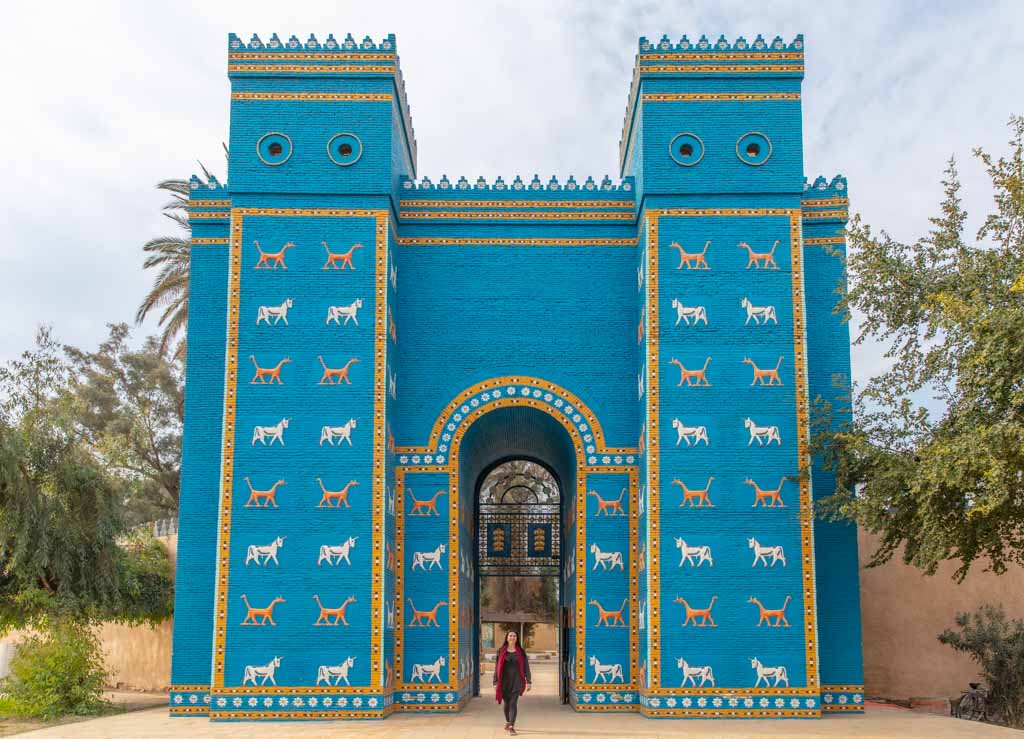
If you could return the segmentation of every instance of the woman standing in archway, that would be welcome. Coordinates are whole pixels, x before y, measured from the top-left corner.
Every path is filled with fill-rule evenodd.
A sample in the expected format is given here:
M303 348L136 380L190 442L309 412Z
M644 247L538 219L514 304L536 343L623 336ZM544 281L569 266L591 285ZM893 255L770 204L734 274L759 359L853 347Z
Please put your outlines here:
M528 658L525 651L518 643L518 634L514 631L508 631L505 642L499 650L493 680L496 690L496 699L499 704L504 700L505 730L511 734L516 735L515 724L517 717L517 705L519 697L530 689L532 678Z

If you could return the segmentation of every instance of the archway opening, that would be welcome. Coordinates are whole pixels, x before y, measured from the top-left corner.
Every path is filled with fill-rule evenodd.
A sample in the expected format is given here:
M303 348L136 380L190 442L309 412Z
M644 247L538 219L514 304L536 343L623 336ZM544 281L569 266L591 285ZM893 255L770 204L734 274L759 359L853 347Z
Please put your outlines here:
M498 462L482 473L477 488L479 599L480 645L486 656L495 653L508 631L516 631L532 658L535 694L558 695L559 618L561 547L561 493L559 484L553 473L543 462L521 458Z
M567 660L572 648L572 635L566 627L572 596L566 586L563 565L573 553L572 531L566 528L568 504L575 492L577 451L567 429L547 412L528 407L512 406L495 410L479 418L465 434L459 453L460 504L473 510L473 655L476 664L474 694L490 693L494 666L494 657L508 629L519 631L530 654L536 695L563 702L569 701Z

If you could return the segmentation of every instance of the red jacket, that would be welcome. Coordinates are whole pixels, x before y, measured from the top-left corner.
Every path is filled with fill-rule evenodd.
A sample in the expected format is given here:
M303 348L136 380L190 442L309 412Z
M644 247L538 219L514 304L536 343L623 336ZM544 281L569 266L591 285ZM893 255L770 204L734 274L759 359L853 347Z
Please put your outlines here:
M500 704L502 700L501 688L502 684L502 675L507 649L507 644L502 646L498 653L494 681L496 689L496 701ZM527 658L524 650L520 648L517 643L516 650L519 658L518 663L521 680L524 687L528 684L526 677L526 670Z

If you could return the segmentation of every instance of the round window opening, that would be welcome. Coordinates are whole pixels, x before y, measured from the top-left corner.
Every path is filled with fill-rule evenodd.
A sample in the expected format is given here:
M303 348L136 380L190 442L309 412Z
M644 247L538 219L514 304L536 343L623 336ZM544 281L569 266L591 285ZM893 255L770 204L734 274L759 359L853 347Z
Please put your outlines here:
M281 165L289 159L292 153L292 141L287 135L276 132L264 134L258 141L256 148L259 159L265 164L271 166Z
M332 162L340 166L350 166L360 159L363 150L361 140L353 134L347 133L339 133L330 138L327 147L327 153Z
M704 152L704 146L702 140L694 134L689 132L683 132L674 137L670 145L669 152L673 160L679 165L688 167L696 164L703 158Z
M746 164L753 166L759 166L768 161L772 152L772 145L770 141L764 134L757 132L750 132L740 137L737 141L736 148L737 157Z

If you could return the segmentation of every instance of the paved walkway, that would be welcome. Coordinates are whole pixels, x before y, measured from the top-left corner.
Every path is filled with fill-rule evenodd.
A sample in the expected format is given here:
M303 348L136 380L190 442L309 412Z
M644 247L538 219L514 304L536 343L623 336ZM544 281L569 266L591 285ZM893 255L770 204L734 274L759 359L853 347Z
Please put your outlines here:
M887 706L869 704L865 715L832 716L818 720L651 720L632 714L575 713L569 707L560 705L556 696L557 673L554 665L541 663L534 668L534 691L521 700L517 732L531 739L543 737L580 737L592 739L678 737L868 737L908 739L943 739L957 737L1024 737L1020 732ZM295 737L336 737L429 739L504 738L502 711L490 696L474 699L460 714L431 714L397 713L382 721L288 722L244 722L212 723L206 718L170 718L164 706L28 732L19 736L76 739L186 739L190 737L234 737L280 739ZM132 702L138 707L153 696L145 695ZM490 681L489 670L483 676L482 684L485 688ZM127 703L124 695L117 695L118 702Z
M518 730L520 735L534 739L542 737L588 737L599 739L618 737L868 737L908 739L941 739L957 737L1022 737L1017 731L885 706L869 704L864 716L839 716L816 720L650 720L631 714L621 715L578 713L559 705L555 696L528 696L522 700ZM396 714L386 720L369 722L211 723L205 719L170 718L165 708L151 709L24 733L24 737L64 737L68 739L108 739L112 738L181 739L188 737L242 737L282 739L289 737L390 737L414 739L447 739L505 737L502 715L493 700L478 697L462 713L450 716L407 714Z

